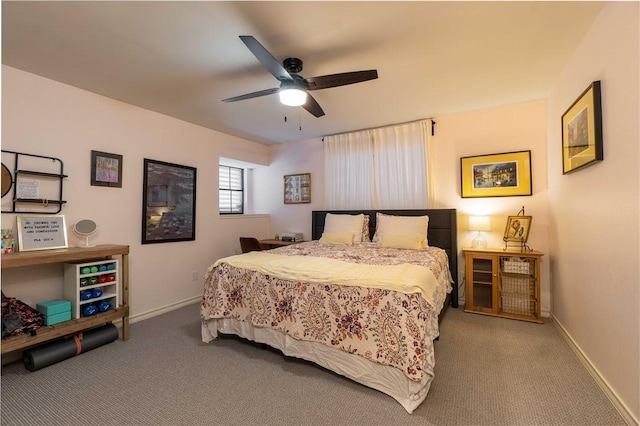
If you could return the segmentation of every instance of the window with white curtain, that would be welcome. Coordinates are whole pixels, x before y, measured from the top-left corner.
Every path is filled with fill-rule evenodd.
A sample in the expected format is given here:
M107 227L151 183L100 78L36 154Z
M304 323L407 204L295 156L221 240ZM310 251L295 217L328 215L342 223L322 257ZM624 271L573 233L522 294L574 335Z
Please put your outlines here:
M243 180L244 170L241 168L219 165L219 214L243 214L244 210L244 184Z
M324 151L325 165L325 207L329 209L395 209L428 208L433 195L429 185L428 147L430 142L430 134L427 130L430 125L430 119L415 122L325 137Z

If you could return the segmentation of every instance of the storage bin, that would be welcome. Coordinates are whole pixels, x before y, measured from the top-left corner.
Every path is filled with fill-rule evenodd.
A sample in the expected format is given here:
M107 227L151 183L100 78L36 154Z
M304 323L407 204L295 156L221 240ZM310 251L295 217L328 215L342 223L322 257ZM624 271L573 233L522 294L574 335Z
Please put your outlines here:
M526 259L512 258L508 260L504 260L503 265L503 271L507 273L530 274L530 263Z
M66 312L67 311L71 311L71 302L67 300L51 300L36 304L36 309L44 315L46 316L53 315Z
M533 288L533 282L530 278L525 278L509 276L503 274L501 277L501 294L505 294L522 298L527 298L532 295Z
M71 318L71 310L68 311L59 313L51 315L44 315L45 319L45 325L52 325L66 321L69 321Z
M502 312L523 315L534 315L535 311L535 301L530 298L524 298L505 295L501 296L502 304Z

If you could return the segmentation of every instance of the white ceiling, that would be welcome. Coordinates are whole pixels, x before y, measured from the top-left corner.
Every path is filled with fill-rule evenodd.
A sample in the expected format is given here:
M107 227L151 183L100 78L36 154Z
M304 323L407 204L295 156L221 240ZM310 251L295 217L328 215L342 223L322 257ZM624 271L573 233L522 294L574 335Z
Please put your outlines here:
M446 115L544 98L602 7L602 2L324 2L184 2L176 1L142 2L81 1L61 2L2 1L2 60L3 64L190 122L265 144L297 141L348 131ZM311 92L327 114L317 119L300 107L283 107L275 95L224 104L221 99L279 86L278 81L266 71L237 36L252 35L280 61L292 55L305 61L301 75L306 77L377 68L379 79L363 83Z

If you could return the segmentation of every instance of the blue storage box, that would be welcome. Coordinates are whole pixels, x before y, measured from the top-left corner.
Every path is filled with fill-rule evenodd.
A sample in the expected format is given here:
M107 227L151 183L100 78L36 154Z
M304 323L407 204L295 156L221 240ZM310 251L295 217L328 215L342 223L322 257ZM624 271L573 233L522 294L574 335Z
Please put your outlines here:
M48 316L66 312L71 310L71 302L67 300L51 300L43 302L37 304L36 309L44 315Z
M71 312L70 310L68 311L59 313L51 315L45 315L45 325L49 326L50 325L56 324L61 322L68 321L71 319Z

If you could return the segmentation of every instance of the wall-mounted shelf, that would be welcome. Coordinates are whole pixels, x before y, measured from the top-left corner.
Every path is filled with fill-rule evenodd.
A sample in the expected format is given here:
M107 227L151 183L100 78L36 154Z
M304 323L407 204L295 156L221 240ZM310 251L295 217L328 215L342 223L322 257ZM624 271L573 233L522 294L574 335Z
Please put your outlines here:
M12 196L9 202L2 202L2 213L47 214L59 214L66 201L62 200L63 179L69 176L64 174L64 164L59 158L2 150L3 158L3 164L7 169L14 171L7 184L11 186L7 194ZM27 191L20 187L28 182L21 180L29 176L34 180L29 182L33 191ZM11 167L6 166L4 162L5 157L11 160ZM23 163L27 163L29 169L19 168ZM40 167L44 170L31 170ZM3 183L3 190L6 183ZM36 209L35 205L39 205Z

